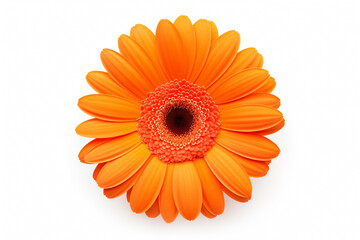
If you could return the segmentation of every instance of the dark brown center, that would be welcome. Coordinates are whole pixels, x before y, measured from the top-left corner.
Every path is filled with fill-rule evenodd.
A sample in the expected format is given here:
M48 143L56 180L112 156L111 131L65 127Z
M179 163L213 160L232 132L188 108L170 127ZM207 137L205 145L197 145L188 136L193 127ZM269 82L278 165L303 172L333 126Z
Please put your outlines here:
M185 134L189 132L192 126L194 121L194 117L192 112L185 108L177 107L172 107L166 115L165 118L165 123L167 127L173 134L177 135L181 135Z

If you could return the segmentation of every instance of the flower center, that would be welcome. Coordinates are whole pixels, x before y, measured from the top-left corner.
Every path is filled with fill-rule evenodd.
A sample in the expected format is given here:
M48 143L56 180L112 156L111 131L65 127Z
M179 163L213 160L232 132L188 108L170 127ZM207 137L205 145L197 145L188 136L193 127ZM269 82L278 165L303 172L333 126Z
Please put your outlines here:
M180 106L173 106L167 114L166 113L165 120L165 124L169 130L171 132L176 135L180 135L185 134L189 132L193 124L194 117L192 112L188 109L187 108L183 108Z
M206 92L205 88L199 86L191 83L185 80L174 80L160 86L154 91L148 94L147 98L142 101L140 118L138 120L138 124L137 129L140 135L142 142L146 144L148 148L164 162L170 163L188 161L203 157L208 150L214 145L214 141L219 131L220 122L218 121L219 115L219 111L211 96Z

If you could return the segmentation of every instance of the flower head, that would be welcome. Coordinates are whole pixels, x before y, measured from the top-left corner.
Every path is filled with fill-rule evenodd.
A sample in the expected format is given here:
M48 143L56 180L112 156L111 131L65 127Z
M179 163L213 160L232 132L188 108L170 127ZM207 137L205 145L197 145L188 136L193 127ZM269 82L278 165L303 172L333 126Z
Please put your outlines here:
M251 198L252 188L250 177L261 177L267 174L271 160L278 156L280 149L264 136L279 131L284 125L283 115L277 110L281 101L275 96L270 94L275 87L275 81L266 70L262 69L263 58L253 47L239 51L240 37L236 31L229 31L219 36L216 25L212 21L200 20L192 24L187 16L181 16L173 23L167 20L160 20L155 34L144 25L136 25L131 29L130 36L121 35L118 41L120 53L107 49L102 50L101 60L107 72L90 72L87 76L88 84L99 93L80 98L78 106L93 118L80 124L76 129L78 135L93 138L78 154L82 163L97 164L93 176L108 198L114 198L126 193L132 210L137 213L145 213L150 217L161 215L166 222L173 222L179 213L188 220L194 220L200 213L209 218L222 214L224 207L224 193L237 201L246 202Z

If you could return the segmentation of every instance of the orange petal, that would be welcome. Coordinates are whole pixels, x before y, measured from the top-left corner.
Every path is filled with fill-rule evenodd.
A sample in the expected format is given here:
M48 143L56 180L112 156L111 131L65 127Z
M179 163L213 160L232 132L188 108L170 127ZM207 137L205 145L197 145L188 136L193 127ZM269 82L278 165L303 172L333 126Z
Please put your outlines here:
M212 21L210 21L211 29L211 42L212 42L219 36L218 31L216 24Z
M100 53L101 60L104 66L107 71L115 81L141 99L144 99L147 95L147 93L153 90L153 87L143 74L137 70L135 66L128 61L125 57L114 51L109 49L105 49Z
M223 190L225 194L229 196L231 198L239 202L243 202L244 203L249 201L249 198L244 197L239 195L236 195L236 194L232 192L224 186L223 185Z
M121 54L133 64L146 77L148 81L152 86L153 90L158 86L166 82L167 79L157 70L152 60L143 47L132 38L126 35L121 35L118 40L118 44Z
M271 93L274 89L276 87L276 83L274 78L270 77L269 77L263 86L261 86L258 90L257 88L256 92L265 93Z
M248 95L254 92L262 86L266 81L269 77L268 71L261 69L248 69L231 76L223 81L218 81L209 88L207 90L217 104L221 104L233 101L239 99Z
M167 166L166 173L163 185L159 195L159 206L162 217L163 218L165 222L169 223L173 222L176 218L178 214L178 211L175 204L173 194L173 177L174 163L169 163Z
M137 127L137 122L110 122L97 119L91 119L84 122L77 126L76 130L77 134L78 134L85 137L96 138L108 138L115 137L127 134L136 131Z
M168 20L161 20L158 24L156 31L157 46L159 50L159 54L162 61L162 65L166 71L171 80L176 79L182 80L186 78L187 66L183 43L180 35L173 23Z
M269 135L274 133L280 130L284 127L285 123L285 122L284 118L280 123L271 128L260 131L252 132L260 135Z
M127 200L127 202L129 202L130 204L130 200L132 189L134 188L130 188L127 192L126 196Z
M261 63L262 57L257 51L255 48L247 48L237 53L236 57L232 63L226 71L221 77L218 81L222 81L225 80L233 75L238 73L244 70L245 69L252 68L256 68L260 67Z
M151 153L147 148L145 144L142 144L136 148L123 156L112 161L107 163L102 169L96 179L99 187L104 188L110 188L118 185L122 183L128 179L132 176L139 170L149 157Z
M185 219L190 220L195 220L200 213L202 204L202 193L201 182L196 169L192 161L186 161L181 163L175 163L174 171L173 176L173 190L174 198L176 206L180 213Z
M265 106L237 106L237 107L221 110L219 120L221 123L221 128L224 129L243 132L249 132L258 131L270 128L278 124L283 120L283 116L281 112L273 108Z
M252 186L249 177L243 168L228 154L229 152L218 144L216 144L205 154L205 159L210 168L219 181L231 191L236 194L247 198L251 198Z
M126 135L109 139L99 144L89 151L84 157L84 161L88 163L97 163L106 162L122 156L124 155L142 143L137 132Z
M186 58L187 68L187 73L186 78L187 80L191 72L194 62L196 49L196 41L194 28L190 20L187 16L180 16L175 20L174 24L180 35L183 43Z
M128 179L122 183L112 188L104 189L103 191L105 196L110 199L115 198L123 194L131 189L135 183L146 167L149 161L146 161L139 170Z
M123 98L127 99L136 103L139 103L140 99L133 94L128 90L125 88L121 86L112 79L108 73L99 71L92 71L87 74L86 79L89 85L96 91L101 94L106 94L119 96Z
M150 208L145 212L148 217L153 218L157 217L160 214L159 203L157 198L156 200Z
M167 164L158 159L156 156L153 156L148 165L143 172L137 181L132 189L132 192L130 198L130 205L133 212L137 213L141 213L146 211L150 208L157 198L161 189L164 179L166 171Z
M266 175L269 169L268 163L264 161L258 161L245 158L232 152L225 149L224 150L224 151L228 151L227 154L231 156L235 161L236 162L241 165L248 175L252 177L262 177Z
M201 213L206 217L211 219L215 217L216 217L216 215L212 213L208 210L206 208L203 204L202 206Z
M104 189L103 192L106 197L110 199L116 198L120 196L129 190L135 183L139 176L138 172L140 172L140 170L127 180L125 181L121 184L112 188Z
M262 55L260 53L259 56L260 60L256 68L262 68L263 66L264 60Z
M96 146L108 140L109 139L95 139L91 141L84 146L80 151L78 157L80 161L80 162L85 163L87 163L84 160L85 155L90 151Z
M235 31L230 31L223 34L214 41L211 45L208 57L204 66L200 74L195 82L201 86L208 87L220 77L226 70L230 65L235 57L239 47L240 43L240 35Z
M93 174L93 178L95 181L100 171L103 167L105 164L106 163L99 163L101 164L97 164L96 168L94 170Z
M153 32L145 26L140 24L137 24L132 28L130 32L130 36L138 42L146 51L150 57L160 75L164 76L166 75L161 64L160 58L158 55L158 51L156 42L156 38ZM169 77L164 77L167 78L169 81Z
M265 137L256 134L242 133L223 130L220 130L218 135L215 140L218 144L235 153L244 157L256 160L264 161L273 159L273 158L277 157L280 152L280 150L277 145Z
M266 106L278 109L280 105L280 99L274 95L269 94L265 93L253 93L249 95L236 101L224 104L222 104L218 106L220 111L240 106L249 105L251 105L256 106L254 105Z
M203 204L212 214L219 215L223 213L225 204L224 197L222 192L221 185L217 179L211 171L207 165L204 159L197 159L193 161L196 168L201 181L202 190L203 196Z
M195 58L193 66L191 73L188 77L189 82L195 82L195 81L200 73L205 63L210 49L211 43L211 24L206 20L198 20L194 25L195 36L196 40L196 49Z
M136 104L125 99L119 97L107 95L99 94L95 94L89 95L83 97L79 99L78 104L79 108L89 115L95 117L99 119L110 121L135 121L140 115L140 103Z

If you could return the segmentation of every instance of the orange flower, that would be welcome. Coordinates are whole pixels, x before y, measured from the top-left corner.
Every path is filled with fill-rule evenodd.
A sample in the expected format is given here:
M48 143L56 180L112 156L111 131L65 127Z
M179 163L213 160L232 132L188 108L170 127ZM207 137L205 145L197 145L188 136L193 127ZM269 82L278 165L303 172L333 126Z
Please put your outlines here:
M250 177L261 177L267 174L271 160L278 156L280 150L274 143L264 136L280 130L284 125L283 115L277 109L280 105L280 99L269 93L275 88L275 81L266 70L262 69L263 58L253 47L239 51L240 37L236 31L230 31L218 36L217 26L212 21L200 20L193 25L187 16L181 16L173 23L167 20L160 20L155 34L143 25L136 25L131 29L130 36L120 35L118 42L120 53L107 49L102 50L101 60L107 72L90 72L86 78L90 86L99 93L82 97L78 103L80 109L94 118L80 124L76 129L77 134L86 137L95 138L80 151L79 156L82 163L97 164L93 176L99 186L104 189L104 195L109 198L115 198L125 193L132 209L135 213L145 213L150 217L161 215L166 222L173 222L179 213L188 220L195 220L200 212L210 219L223 213L224 207L224 193L237 201L246 202L251 198L252 188Z

